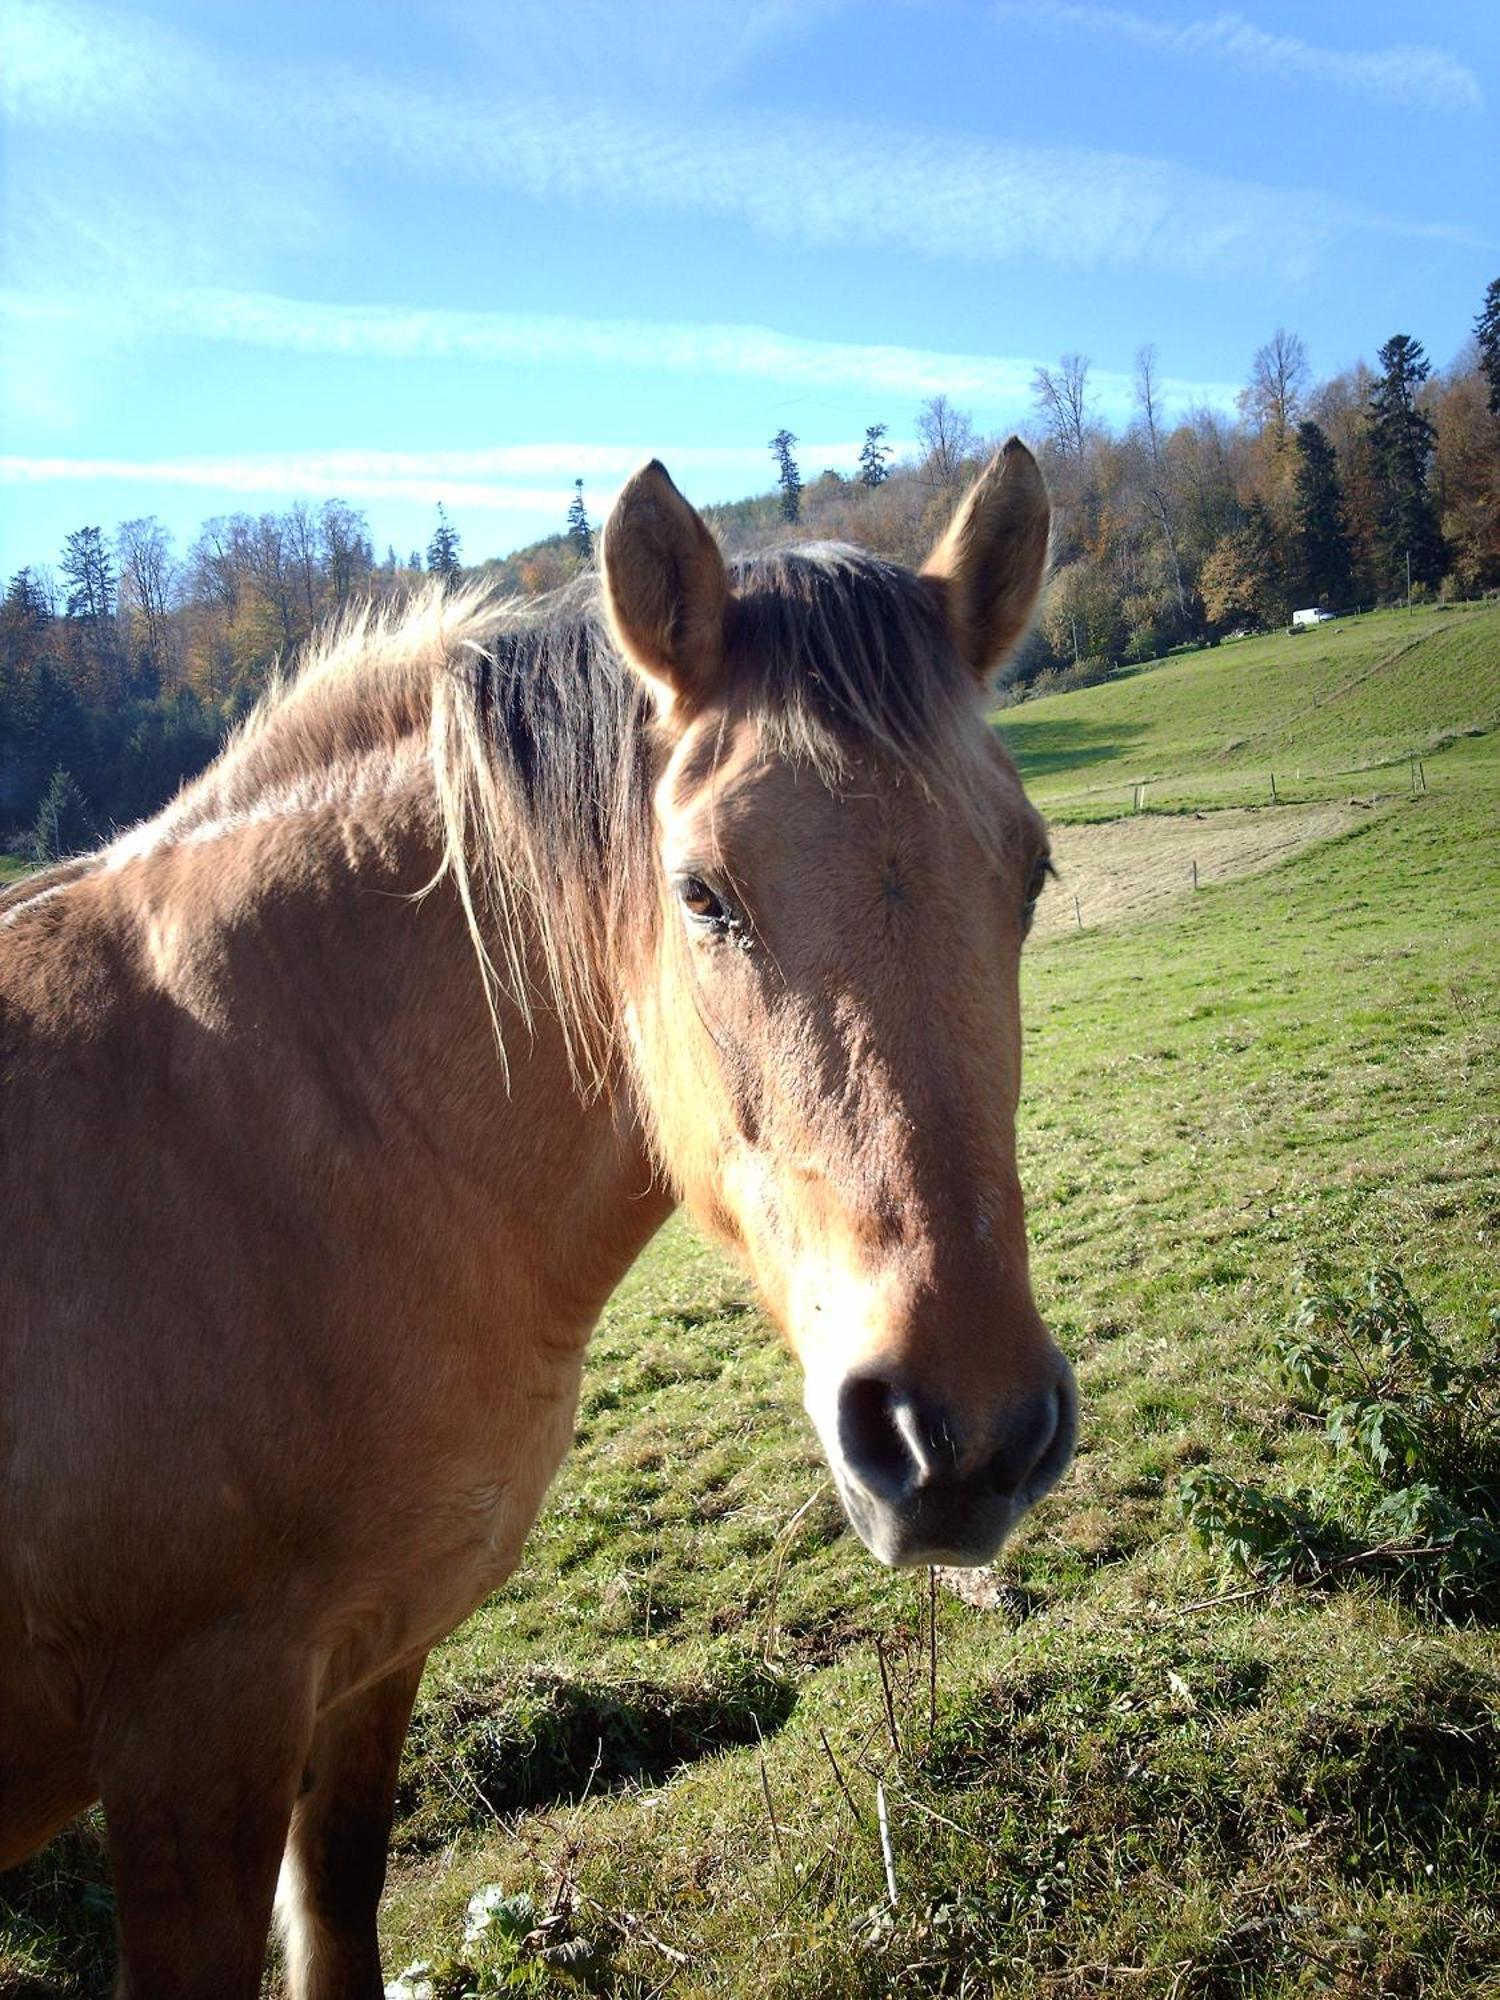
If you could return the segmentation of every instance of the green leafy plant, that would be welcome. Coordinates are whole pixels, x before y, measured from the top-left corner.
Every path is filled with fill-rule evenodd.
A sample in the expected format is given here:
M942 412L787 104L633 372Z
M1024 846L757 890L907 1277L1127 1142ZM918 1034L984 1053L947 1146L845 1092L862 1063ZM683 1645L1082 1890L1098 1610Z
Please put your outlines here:
M1179 1505L1194 1532L1238 1570L1274 1580L1323 1581L1351 1571L1377 1575L1413 1600L1452 1615L1494 1615L1500 1608L1500 1421L1499 1312L1489 1314L1489 1353L1464 1361L1432 1329L1398 1271L1387 1267L1369 1273L1362 1297L1346 1293L1327 1264L1307 1270L1304 1290L1274 1351L1280 1374L1302 1415L1320 1427L1329 1452L1316 1484L1282 1498L1209 1467L1194 1468L1179 1484Z

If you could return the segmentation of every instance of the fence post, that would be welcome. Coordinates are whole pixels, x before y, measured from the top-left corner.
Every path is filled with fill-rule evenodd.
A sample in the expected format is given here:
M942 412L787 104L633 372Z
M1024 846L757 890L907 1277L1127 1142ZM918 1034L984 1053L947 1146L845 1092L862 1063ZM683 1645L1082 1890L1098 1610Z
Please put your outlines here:
M1279 802L1278 798L1275 775L1272 771L1270 778L1270 796L1273 803Z
M1198 875L1198 863L1194 858L1191 865L1192 869L1192 885L1194 892L1198 889L1199 884Z
M1075 917L1078 929L1081 931L1083 927L1081 915L1081 909L1078 896L1075 892L1074 899Z

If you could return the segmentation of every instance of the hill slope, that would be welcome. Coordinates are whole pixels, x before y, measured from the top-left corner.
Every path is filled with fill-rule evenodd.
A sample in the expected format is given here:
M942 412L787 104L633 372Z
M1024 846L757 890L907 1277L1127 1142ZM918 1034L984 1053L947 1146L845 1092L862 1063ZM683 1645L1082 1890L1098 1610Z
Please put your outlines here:
M1283 633L1233 643L1122 673L1094 689L1037 699L1003 711L997 720L1036 801L1053 817L1099 817L1129 809L1137 781L1149 780L1148 800L1159 807L1259 801L1268 797L1273 772L1280 797L1325 798L1349 789L1349 776L1438 747L1456 736L1500 728L1500 606L1482 605L1404 613L1384 612L1328 625L1293 638Z

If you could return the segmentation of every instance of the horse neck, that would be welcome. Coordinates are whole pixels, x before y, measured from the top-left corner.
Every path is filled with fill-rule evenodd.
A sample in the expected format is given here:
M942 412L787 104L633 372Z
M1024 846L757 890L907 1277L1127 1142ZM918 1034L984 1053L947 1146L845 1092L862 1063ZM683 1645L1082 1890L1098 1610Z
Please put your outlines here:
M444 1246L469 1269L489 1258L509 1297L524 1293L560 1325L586 1327L670 1206L655 1180L629 1094L580 1091L555 1022L544 1013L524 1022L502 996L498 1004L504 1063L465 918L450 883L434 880L441 856L429 775L415 751L387 780L282 819L275 812L211 839L196 838L148 859L141 899L165 983L213 1035L200 1051L216 1091L234 1106L240 1146L261 1151L267 1176L292 1168L300 1191L326 1208L322 1227L381 1256L420 1236L425 1266L440 1271Z

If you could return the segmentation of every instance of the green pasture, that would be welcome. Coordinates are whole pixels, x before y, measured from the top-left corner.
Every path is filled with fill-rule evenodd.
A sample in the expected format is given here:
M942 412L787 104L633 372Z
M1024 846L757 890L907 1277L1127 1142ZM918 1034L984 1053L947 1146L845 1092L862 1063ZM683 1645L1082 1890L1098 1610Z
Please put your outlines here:
M1273 777L1280 800L1310 800L1410 784L1409 757L1427 760L1456 741L1476 739L1500 725L1500 605L1483 604L1376 613L1330 623L1293 637L1284 633L1229 642L1210 650L1124 671L1098 687L1023 703L1000 716L1001 732L1016 754L1036 800L1054 818L1109 818L1134 808L1136 784L1145 782L1144 802L1158 809L1269 802Z
M1500 717L1500 610L1381 615L1302 637L1245 641L1003 713L1004 732L1053 817L1118 814L1143 776L1183 811L1246 802L1262 771L1374 800L1354 830L1268 872L1187 894L1152 921L1058 935L1027 954L1023 1154L1039 1301L1078 1369L1085 1411L1078 1465L989 1572L956 1581L880 1571L843 1527L800 1405L800 1384L735 1268L675 1221L613 1300L591 1350L574 1452L514 1580L434 1656L407 1755L385 1922L388 1975L436 1995L1046 1996L1486 1996L1500 1991L1500 1657L1491 1605L1439 1615L1375 1565L1356 1563L1297 1584L1234 1568L1183 1520L1182 1480L1204 1466L1284 1497L1323 1477L1331 1449L1272 1367L1270 1349L1320 1257L1353 1286L1373 1266L1396 1266L1455 1356L1500 1355L1500 756L1491 731ZM85 1827L0 1890L0 1992L98 1993L109 1909L93 1833ZM1428 790L1411 795L1405 756L1422 755Z

